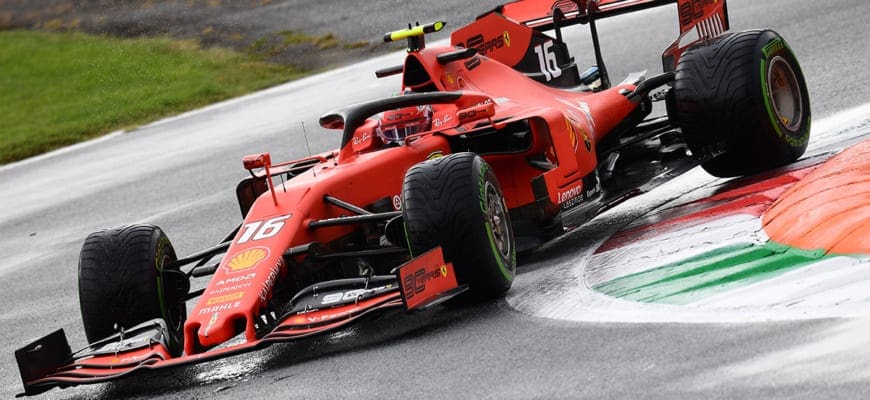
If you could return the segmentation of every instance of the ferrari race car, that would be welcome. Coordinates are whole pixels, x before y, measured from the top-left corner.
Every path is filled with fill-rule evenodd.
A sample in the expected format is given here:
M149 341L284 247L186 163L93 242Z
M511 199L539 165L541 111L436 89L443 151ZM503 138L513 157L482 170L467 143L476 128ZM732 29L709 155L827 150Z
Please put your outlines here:
M235 188L244 221L218 245L179 259L165 233L154 225L138 224L97 231L86 238L79 259L80 306L88 345L73 353L62 329L15 351L26 395L38 394L53 388L111 380L142 370L196 363L331 331L371 314L393 309L411 312L447 302L466 302L503 296L514 280L517 252L531 250L654 184L700 164L710 174L726 177L755 173L794 161L802 155L809 140L810 110L806 85L797 60L784 39L770 29L730 33L725 0L522 0L499 6L452 33L450 46L426 48L425 35L444 28L443 21L387 33L385 41L407 40L409 48L403 64L378 70L377 77L401 74L401 94L332 111L319 118L323 127L342 131L339 149L293 161L273 163L268 153L245 156L242 165L251 173ZM681 34L663 53L663 73L648 77L636 73L612 86L602 56L595 23L600 19L675 2ZM596 65L581 72L563 40L563 29L579 24L589 25ZM668 115L651 118L652 102L663 101ZM205 288L191 290L191 278L211 276Z

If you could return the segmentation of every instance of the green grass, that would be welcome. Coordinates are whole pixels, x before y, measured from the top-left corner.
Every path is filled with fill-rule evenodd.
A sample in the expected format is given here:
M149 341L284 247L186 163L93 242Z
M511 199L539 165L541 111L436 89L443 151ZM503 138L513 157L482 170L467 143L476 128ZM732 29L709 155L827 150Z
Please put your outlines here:
M258 61L254 56L222 49L201 49L195 42L174 40L166 38L120 39L74 33L55 33L24 31L0 31L0 165L81 141L118 129L126 128L297 78L306 73L292 67Z
M334 48L342 44L341 40L332 33L328 33L321 36L313 36L303 33L289 30L278 33L283 37L283 46L289 46L303 44L312 44L323 50ZM369 44L366 42L358 42L354 44L359 47L364 47Z

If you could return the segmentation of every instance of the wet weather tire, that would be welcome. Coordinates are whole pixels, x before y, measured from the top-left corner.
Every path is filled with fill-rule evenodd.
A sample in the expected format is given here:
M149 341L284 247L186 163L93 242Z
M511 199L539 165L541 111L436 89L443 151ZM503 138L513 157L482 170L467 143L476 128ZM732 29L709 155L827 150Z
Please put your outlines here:
M446 261L453 263L460 284L469 284L471 297L481 299L501 297L511 286L516 268L516 247L509 216L499 184L493 171L482 158L472 153L457 153L448 156L423 162L409 169L405 176L402 193L403 197L403 217L412 254L418 255L441 244Z
M187 277L176 268L172 269L168 266L176 260L176 254L167 236L155 225L138 224L96 231L87 237L81 251L79 263L79 295L81 312L87 340L91 343L117 333L121 328L128 329L143 322L162 317L170 330L170 351L177 354L181 351L181 333L186 314L186 308L183 300L189 288Z
M752 30L724 35L693 47L682 55L677 67L674 85L674 107L678 123L686 137L688 145L693 154L703 160L702 167L713 176L726 177L756 173L795 161L804 153L809 139L811 115L808 91L798 61L783 38L772 30Z

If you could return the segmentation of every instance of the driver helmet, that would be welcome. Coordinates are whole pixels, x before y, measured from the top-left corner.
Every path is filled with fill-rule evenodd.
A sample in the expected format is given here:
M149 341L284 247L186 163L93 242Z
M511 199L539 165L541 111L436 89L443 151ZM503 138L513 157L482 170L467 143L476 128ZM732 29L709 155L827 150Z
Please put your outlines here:
M379 120L376 130L377 134L388 143L399 142L409 135L430 130L433 114L431 105L423 105L419 106L414 106L385 111Z

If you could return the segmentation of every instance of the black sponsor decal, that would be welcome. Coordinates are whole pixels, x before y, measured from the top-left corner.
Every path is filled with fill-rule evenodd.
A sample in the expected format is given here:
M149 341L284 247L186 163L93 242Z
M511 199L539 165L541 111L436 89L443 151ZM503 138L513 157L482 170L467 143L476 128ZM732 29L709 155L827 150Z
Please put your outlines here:
M404 277L403 288L406 299L410 299L416 294L424 292L426 288L426 283L430 280L437 279L442 276L447 276L446 266L442 266L439 270L432 271L427 273L425 268L421 268L415 271L415 272Z
M560 204L563 211L570 209L590 201L591 200L600 193L600 184L596 174L590 174L582 179L582 184L563 193L558 193Z
M466 48L476 48L481 55L485 55L495 50L510 45L506 41L506 37L509 42L509 36L503 33L487 40L480 34L473 36L466 41Z
M687 1L680 4L679 7L680 22L681 26L686 26L692 23L693 18L692 5L690 1Z
M457 116L460 121L471 119L472 119L479 113L484 111L482 110L477 110L471 109L473 110L465 111L460 111Z
M716 0L684 0L679 3L679 17L681 26L685 27L691 25L694 20L702 18L704 14L704 10L705 6L715 3Z
M485 41L483 35L478 34L468 39L466 43L466 47L469 48L478 48L482 47L482 46Z
M266 304L265 303L270 294L279 275L284 265L282 258L279 258L276 263L272 268L263 285L258 294L259 297L262 303Z
M465 67L470 71L474 69L480 65L481 64L481 60L478 56L474 56L464 62Z
M570 13L568 12L578 11L578 5L572 0L556 0L551 6L550 15L554 15L555 10L558 8L564 13Z

